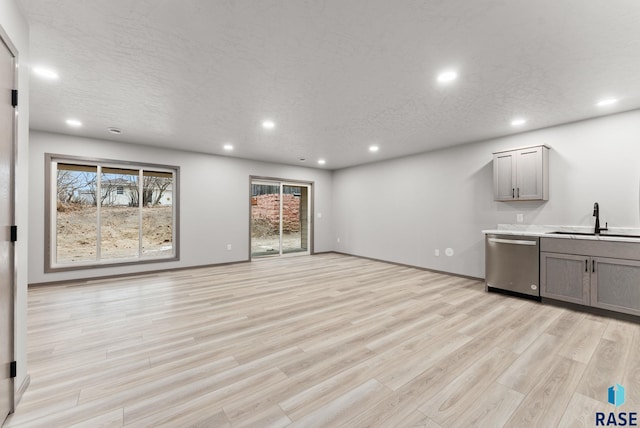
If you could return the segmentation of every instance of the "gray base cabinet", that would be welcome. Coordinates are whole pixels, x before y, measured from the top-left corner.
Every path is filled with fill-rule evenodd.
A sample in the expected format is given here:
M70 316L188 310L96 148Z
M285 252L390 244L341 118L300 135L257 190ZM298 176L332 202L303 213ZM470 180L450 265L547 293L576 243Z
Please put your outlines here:
M561 254L541 252L540 256L541 276L540 280L541 290L541 296L574 303L586 305L590 305L590 275L588 271L588 263L589 257L577 255Z
M593 260L593 271L591 274L591 306L636 315L640 315L640 261L630 260L624 260L595 257Z
M635 315L640 315L640 244L615 242L544 238L541 241L540 266L540 292L543 297Z

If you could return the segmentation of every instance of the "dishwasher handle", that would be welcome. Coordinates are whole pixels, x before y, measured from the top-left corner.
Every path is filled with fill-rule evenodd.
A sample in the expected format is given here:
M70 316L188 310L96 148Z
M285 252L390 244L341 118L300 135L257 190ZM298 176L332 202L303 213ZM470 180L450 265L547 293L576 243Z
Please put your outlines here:
M512 244L517 245L521 245L536 246L538 241L528 240L506 239L498 238L489 238L489 242L496 243Z

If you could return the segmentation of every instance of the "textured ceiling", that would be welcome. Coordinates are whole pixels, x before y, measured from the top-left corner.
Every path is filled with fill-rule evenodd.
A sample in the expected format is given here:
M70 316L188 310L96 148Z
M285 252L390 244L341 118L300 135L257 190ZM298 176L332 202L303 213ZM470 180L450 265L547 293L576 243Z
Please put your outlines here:
M324 168L335 169L632 109L640 108L640 1L636 0L325 0L189 0L20 0L31 29L30 65L55 67L61 77L56 82L31 78L31 128L48 131L300 165L299 158L307 158L305 165L317 167L317 158L327 159ZM458 69L459 79L448 86L437 85L437 73L448 68ZM603 97L619 97L618 103L605 109L594 104ZM516 130L509 123L515 116L527 117L527 125ZM70 129L64 121L71 116L84 122L83 128ZM269 117L277 128L266 132L259 124ZM123 130L117 137L105 130L113 125ZM230 155L221 148L228 141L236 147ZM377 143L381 150L373 155L366 148Z

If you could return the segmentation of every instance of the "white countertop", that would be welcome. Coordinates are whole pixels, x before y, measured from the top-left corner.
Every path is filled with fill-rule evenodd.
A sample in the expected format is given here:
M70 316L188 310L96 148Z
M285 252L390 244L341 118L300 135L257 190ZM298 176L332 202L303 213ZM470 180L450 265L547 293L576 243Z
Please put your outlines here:
M640 244L640 229L636 228L629 228L609 227L609 230L602 232L601 235L595 236L572 234L555 234L549 233L559 231L564 232L593 233L594 227L580 226L530 225L512 224L498 224L496 229L483 230L482 233L487 234L496 234L520 236L526 236L565 239L599 240L604 241L635 242ZM606 234L622 234L637 235L637 237L617 237L607 236Z

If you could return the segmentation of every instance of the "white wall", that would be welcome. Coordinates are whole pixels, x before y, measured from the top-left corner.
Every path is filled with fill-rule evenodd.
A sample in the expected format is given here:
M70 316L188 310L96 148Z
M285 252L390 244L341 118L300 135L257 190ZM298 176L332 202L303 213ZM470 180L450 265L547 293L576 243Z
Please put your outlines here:
M315 233L314 252L323 252L332 250L334 232L332 226L332 172L316 169L281 165L173 150L47 133L32 130L30 140L31 182L29 224L31 236L29 251L29 283L37 283L127 273L248 260L249 250L249 176L253 175L314 182ZM74 271L44 274L44 175L45 153L49 153L180 166L180 261ZM227 251L226 244L232 244L233 251ZM323 213L319 219L316 213Z
M335 171L333 183L335 245L336 251L484 278L484 242L481 230L494 228L499 223L516 223L516 213L524 213L525 224L593 225L593 202L600 202L602 224L606 221L612 226L640 227L640 110L629 112L461 146L404 158ZM546 202L494 202L492 192L492 151L540 144L550 145L550 199ZM448 246L456 251L453 257L444 256L444 250ZM433 255L436 248L440 249L440 257Z
M321 170L257 162L171 150L166 150L31 131L31 164L29 282L35 283L159 269L246 260L248 252L248 175L258 175L316 181L315 251L319 252L332 250L477 277L484 277L484 245L482 229L494 228L499 223L516 223L516 213L523 213L526 224L593 225L592 203L600 202L602 220L612 226L640 227L640 110L624 113L393 160L330 172ZM177 262L50 274L44 274L44 156L45 152L103 158L132 160L181 166L181 261ZM550 145L550 200L546 202L494 202L492 194L492 151L538 144ZM211 177L207 189L202 186L202 175ZM455 255L448 258L443 251L449 247L454 249ZM233 244L233 251L226 252L226 243ZM435 248L440 249L440 257L434 255Z
M15 346L14 351L17 364L17 375L15 381L16 390L20 388L26 380L27 372L26 350L27 328L27 315L28 231L28 185L29 173L28 169L29 143L29 59L28 52L29 42L28 25L14 0L0 0L0 26L18 51L19 74L18 79L19 101L19 113L17 135L16 193L16 221L19 231L19 240L16 244L17 275L14 337L15 335Z

